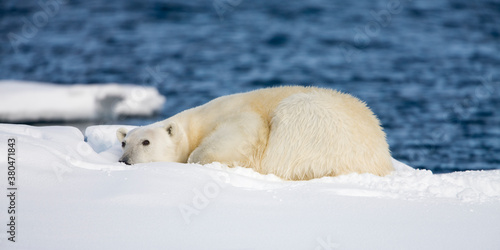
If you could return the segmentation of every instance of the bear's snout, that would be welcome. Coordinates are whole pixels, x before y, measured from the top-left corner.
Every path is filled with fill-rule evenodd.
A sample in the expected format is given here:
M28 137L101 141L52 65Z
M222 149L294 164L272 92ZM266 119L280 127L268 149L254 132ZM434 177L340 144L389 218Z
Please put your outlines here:
M119 160L120 163L125 163L127 165L131 165L129 162L129 158L127 157L121 157Z

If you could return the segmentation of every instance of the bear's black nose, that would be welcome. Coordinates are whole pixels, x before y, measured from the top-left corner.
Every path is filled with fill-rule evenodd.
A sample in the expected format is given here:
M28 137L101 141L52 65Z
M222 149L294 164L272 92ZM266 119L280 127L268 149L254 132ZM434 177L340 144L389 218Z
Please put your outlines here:
M121 163L125 163L127 165L131 165L128 161L128 159L120 159L119 162Z

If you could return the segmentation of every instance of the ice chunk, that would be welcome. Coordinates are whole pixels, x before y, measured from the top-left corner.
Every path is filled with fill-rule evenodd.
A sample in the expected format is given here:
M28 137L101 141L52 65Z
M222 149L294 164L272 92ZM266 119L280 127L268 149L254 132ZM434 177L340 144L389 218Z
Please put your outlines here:
M87 120L108 119L120 116L150 116L161 110L166 99L155 88L126 84L95 84L85 85L81 84L71 85L59 85L48 83L31 82L12 80L2 80L0 84L0 121L17 123L24 122L51 121L66 121Z

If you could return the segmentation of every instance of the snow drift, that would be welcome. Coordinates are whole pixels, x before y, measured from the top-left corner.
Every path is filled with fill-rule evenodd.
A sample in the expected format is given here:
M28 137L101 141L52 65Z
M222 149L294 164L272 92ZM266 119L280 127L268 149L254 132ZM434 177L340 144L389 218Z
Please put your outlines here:
M59 85L47 83L29 82L10 80L4 80L0 82L0 98L4 104L0 106L0 121L9 122L65 121L106 119L113 118L120 116L149 116L161 110L166 99L154 88L134 85L112 84L99 84L85 85L81 84L73 85Z
M436 175L429 171L413 169L395 160L396 172L386 177L379 177L368 174L354 174L303 181L284 181L273 175L262 175L250 169L240 168L229 168L217 163L205 165L170 163L153 163L128 166L116 162L122 151L115 137L115 130L120 126L96 126L87 128L84 136L78 129L71 127L34 127L22 125L0 125L0 166L7 166L7 138L15 138L17 150L18 204L16 243L8 241L7 226L8 220L6 195L0 198L0 217L4 228L0 232L0 245L2 249L225 249L500 249L500 170L488 171L473 171ZM0 171L1 189L7 190L7 172Z

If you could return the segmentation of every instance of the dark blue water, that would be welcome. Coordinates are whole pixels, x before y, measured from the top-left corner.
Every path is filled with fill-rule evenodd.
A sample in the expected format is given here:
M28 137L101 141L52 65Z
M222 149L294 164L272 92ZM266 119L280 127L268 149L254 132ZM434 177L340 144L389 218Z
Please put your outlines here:
M33 1L1 0L0 7L0 78L52 82L64 84L113 82L138 84L157 87L168 99L163 112L156 118L98 122L144 124L164 118L222 95L276 85L312 85L333 88L350 93L367 102L383 123L394 157L412 166L442 172L471 169L500 169L500 0L436 0L390 1L358 0L354 1L200 0L180 1L138 0L74 1L63 3L50 0Z

